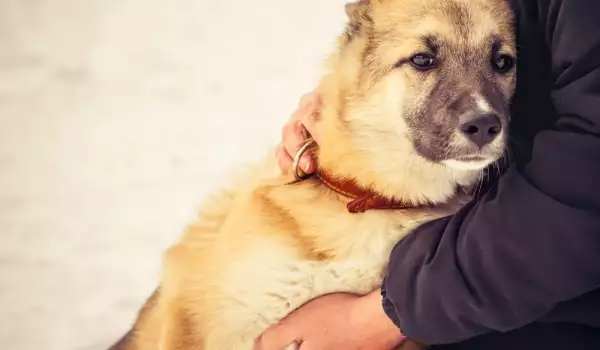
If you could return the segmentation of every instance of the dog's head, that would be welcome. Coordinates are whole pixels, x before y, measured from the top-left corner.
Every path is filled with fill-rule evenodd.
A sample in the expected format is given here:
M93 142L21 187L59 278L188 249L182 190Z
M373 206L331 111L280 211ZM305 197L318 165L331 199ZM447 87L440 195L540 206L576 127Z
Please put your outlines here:
M516 49L513 25L513 14L506 0L369 0L346 5L349 22L346 31L340 38L340 46L333 58L333 65L338 115L337 128L344 130L348 141L363 153L384 154L389 162L406 162L409 156L422 158L428 162L456 170L481 170L499 159L504 152L508 129L509 107L516 83Z

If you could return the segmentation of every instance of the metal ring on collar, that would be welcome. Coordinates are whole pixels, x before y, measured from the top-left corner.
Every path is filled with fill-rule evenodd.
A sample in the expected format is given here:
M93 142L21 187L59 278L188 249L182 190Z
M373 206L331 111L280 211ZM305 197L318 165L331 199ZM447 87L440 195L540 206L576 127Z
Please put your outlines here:
M299 163L302 156L315 142L312 138L307 138L303 143L296 154L293 160L292 172L296 181L300 181L307 177L307 174L299 167Z

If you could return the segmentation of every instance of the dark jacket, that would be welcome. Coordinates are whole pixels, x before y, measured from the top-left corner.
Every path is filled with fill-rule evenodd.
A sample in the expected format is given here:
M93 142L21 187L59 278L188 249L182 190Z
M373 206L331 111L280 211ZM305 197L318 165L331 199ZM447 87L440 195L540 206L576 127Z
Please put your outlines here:
M556 333L573 331L571 339L583 339L582 333L600 336L600 0L513 0L517 14L518 74L511 132L513 141L512 152L517 160L481 198L455 215L428 223L400 242L392 252L389 269L382 291L385 311L406 335L429 344L458 342L484 334L498 338L504 332L519 329L553 329L537 339L554 337ZM600 349L600 339L597 346L587 345L581 348ZM530 349L545 348L540 343Z

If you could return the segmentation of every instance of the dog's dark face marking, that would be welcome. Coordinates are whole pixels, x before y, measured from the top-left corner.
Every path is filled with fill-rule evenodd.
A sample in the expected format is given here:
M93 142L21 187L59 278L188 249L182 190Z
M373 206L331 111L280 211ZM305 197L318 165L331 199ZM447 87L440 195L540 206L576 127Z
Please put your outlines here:
M433 63L428 69L416 69L423 83L415 83L415 89L420 89L419 95L427 101L421 108L406 108L404 117L410 130L409 134L417 151L428 159L438 162L450 159L459 160L464 157L490 158L496 156L502 149L509 120L510 89L507 89L507 83L514 80L514 65L515 59L511 54L501 50L502 44L501 39L491 37L480 44L472 47L454 44L440 36L425 37L427 49L423 52L432 58ZM473 115L471 119L488 116L496 121L496 138L489 137L487 141L475 142L464 131L468 131L467 115ZM475 130L480 133L488 130Z
M410 140L415 151L428 160L459 168L481 168L498 159L504 150L509 114L509 107L516 81L515 57L516 53L512 13L506 0L487 0L479 1L455 0L372 0L348 6L351 24L343 43L349 48L361 47L363 61L357 74L355 94L362 96L367 105L386 104L387 117L397 120L398 126L394 127L389 120L380 124L386 126L385 133L395 132Z

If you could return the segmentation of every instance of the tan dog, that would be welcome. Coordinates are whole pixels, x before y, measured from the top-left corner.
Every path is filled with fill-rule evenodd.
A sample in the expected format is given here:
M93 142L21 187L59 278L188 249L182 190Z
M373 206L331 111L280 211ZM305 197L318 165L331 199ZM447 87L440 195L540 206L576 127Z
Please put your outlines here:
M318 175L289 185L292 178L279 175L274 158L252 167L231 190L223 190L210 198L197 223L189 228L180 242L166 252L162 282L141 312L134 327L113 349L149 350L200 349L211 350L252 349L255 339L267 328L307 301L330 292L369 293L380 286L390 251L397 242L418 225L430 220L453 213L471 197L465 193L477 186L484 168L500 159L504 152L510 104L515 85L515 45L512 13L506 0L373 0L348 5L349 25L330 61L331 72L322 79L320 86L324 104L317 127L320 138L319 149L312 150L318 159Z

